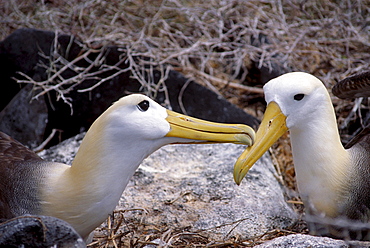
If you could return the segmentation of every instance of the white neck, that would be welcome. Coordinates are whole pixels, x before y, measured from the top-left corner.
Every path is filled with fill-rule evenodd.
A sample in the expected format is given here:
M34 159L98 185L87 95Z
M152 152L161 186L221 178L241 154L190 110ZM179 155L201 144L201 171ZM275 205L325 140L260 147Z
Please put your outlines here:
M128 182L142 161L146 157L164 144L163 140L156 141L139 142L133 139L126 143L114 132L109 131L109 126L103 118L99 118L91 127L82 142L71 167L58 165L55 169L50 172L50 178L47 184L49 185L48 190L44 194L45 202L43 206L43 214L54 216L69 222L84 239L98 226L103 222L114 209L118 202Z
M293 157L295 166L297 182L300 194L306 206L314 207L314 210L321 212L329 216L334 215L338 206L340 199L340 189L346 178L347 170L346 166L349 160L348 152L343 148L338 131L334 110L330 102L325 106L318 106L315 112L315 116L311 118L309 122L303 123L297 128L294 127L290 128Z

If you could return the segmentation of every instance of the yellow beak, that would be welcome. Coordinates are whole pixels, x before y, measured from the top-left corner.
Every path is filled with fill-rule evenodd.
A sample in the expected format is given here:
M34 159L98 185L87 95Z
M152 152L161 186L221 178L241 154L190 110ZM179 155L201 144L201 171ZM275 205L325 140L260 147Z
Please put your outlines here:
M166 136L169 137L177 137L192 140L194 140L194 143L231 143L251 145L253 144L255 138L255 134L254 130L250 127L246 125L242 124L224 124L206 121L199 119L180 114L169 110L167 110L168 116L166 119L170 124L171 130ZM188 141L183 143L189 143Z
M238 159L234 167L234 181L239 185L244 177L252 166L288 129L286 125L286 117L281 111L278 105L274 102L270 102L267 107L262 121L257 131L255 143L250 147L245 150Z

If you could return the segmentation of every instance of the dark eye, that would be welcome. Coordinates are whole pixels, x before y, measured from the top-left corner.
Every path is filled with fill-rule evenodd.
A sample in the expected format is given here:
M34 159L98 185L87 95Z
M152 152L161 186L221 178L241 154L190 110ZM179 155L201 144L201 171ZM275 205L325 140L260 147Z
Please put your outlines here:
M140 111L144 112L148 110L149 106L149 101L145 100L144 100L138 104L137 107L138 107Z
M303 94L297 94L295 95L294 96L294 100L299 101L303 99L305 95Z

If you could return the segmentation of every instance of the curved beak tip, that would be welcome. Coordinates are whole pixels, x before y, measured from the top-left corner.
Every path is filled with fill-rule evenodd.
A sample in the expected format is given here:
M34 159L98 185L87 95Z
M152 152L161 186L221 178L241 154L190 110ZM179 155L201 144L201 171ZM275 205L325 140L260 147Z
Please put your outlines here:
M239 186L242 180L256 161L267 151L278 138L288 130L286 126L286 117L281 111L279 106L274 102L270 102L267 107L262 121L255 135L256 139L253 139L253 145L246 148L244 152L240 155L234 166L234 182Z
M238 186L240 185L242 180L243 180L244 176L243 172L241 170L238 170L234 171L234 181Z

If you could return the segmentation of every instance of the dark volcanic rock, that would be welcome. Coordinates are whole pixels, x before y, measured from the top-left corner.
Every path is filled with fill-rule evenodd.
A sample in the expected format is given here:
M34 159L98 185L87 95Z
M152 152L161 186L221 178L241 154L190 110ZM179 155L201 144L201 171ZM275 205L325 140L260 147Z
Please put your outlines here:
M54 247L67 248L71 247L80 248L87 247L83 240L69 224L59 219L48 216L20 216L0 224L0 247L16 247L39 248L46 247L44 248Z
M44 132L47 123L48 113L44 98L37 100L32 100L31 93L32 89L32 85L27 85L26 87L22 88L8 104L0 113L0 130L8 134L11 134L12 138L16 139L25 145L32 148L37 146L43 140Z
M40 81L48 79L48 74L43 64L47 66L51 63L48 59L57 51L52 50L58 40L58 51L68 62L81 55L86 49L81 42L69 35L58 35L56 40L54 32L31 29L19 29L10 35L0 43L0 72L2 76L0 95L0 109L3 109L24 85L17 84L12 77L21 78L16 73L20 71L36 81ZM141 84L131 77L128 71L115 76L90 92L81 93L76 90L87 88L97 83L100 79L88 79L84 80L65 96L71 98L73 109L72 116L70 107L62 101L57 99L55 91L45 95L45 101L48 111L47 124L45 128L41 127L38 132L46 136L54 129L62 130L61 139L63 140L77 134L82 130L86 130L97 117L115 101L129 92L142 92ZM176 71L171 71L165 83L168 91L171 107L176 111L181 112L180 103L182 103L187 114L196 117L219 122L240 123L256 126L259 122L253 117L210 90L192 81L191 82ZM104 64L109 65L117 65L118 69L103 73L98 77L105 78L127 67L127 63L122 63L121 58L125 56L125 51L115 46L104 47ZM62 73L63 78L70 78L77 75L73 70L67 70ZM82 60L77 63L81 68L86 68L89 64L86 60ZM162 103L165 99L164 93L159 93L156 100ZM88 58L92 60L99 54L91 53ZM102 69L97 66L91 69L92 72ZM154 73L157 78L160 72ZM178 98L182 90L182 98ZM30 95L36 93L30 91ZM36 115L42 114L37 111ZM26 126L29 121L25 121ZM39 144L42 139L37 141Z

